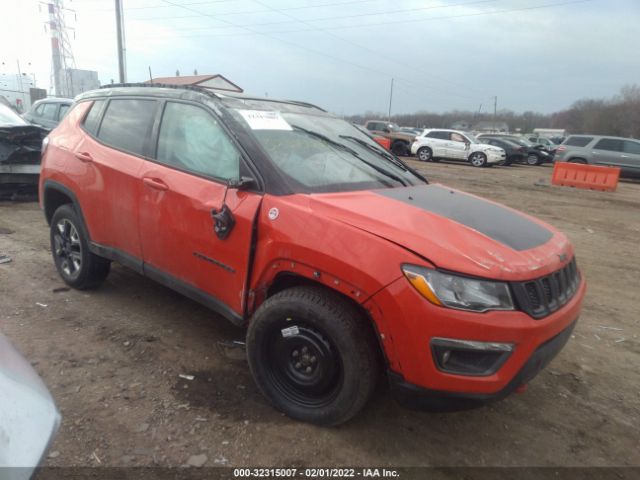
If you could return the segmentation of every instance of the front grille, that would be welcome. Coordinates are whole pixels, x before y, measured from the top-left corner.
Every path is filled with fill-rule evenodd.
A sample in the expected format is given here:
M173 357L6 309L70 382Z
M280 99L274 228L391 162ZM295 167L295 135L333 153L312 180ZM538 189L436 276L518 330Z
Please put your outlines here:
M559 309L571 299L576 292L580 283L580 277L574 257L565 267L549 275L534 280L522 282L515 282L511 284L519 308L530 315L535 318L542 318Z

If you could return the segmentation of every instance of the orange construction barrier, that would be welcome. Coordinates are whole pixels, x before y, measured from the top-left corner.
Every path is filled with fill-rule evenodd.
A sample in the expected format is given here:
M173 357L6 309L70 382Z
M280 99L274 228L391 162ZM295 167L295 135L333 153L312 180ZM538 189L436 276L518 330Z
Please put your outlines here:
M603 191L616 191L620 173L620 168L616 167L608 167L564 162L555 162L551 183L555 185L566 186Z
M389 138L376 136L374 139L375 141L386 149L390 151L391 147L391 141Z

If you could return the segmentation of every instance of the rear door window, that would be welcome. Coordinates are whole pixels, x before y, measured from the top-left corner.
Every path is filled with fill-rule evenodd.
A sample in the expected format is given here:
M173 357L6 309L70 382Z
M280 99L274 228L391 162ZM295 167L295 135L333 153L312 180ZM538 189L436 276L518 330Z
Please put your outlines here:
M140 99L111 99L108 105L99 129L98 138L105 143L115 148L139 155L144 155L145 145L149 138L158 102L154 100Z
M564 143L564 145L580 147L584 147L588 145L593 139L593 137L584 137L572 136L574 137L569 137Z
M601 150L617 152L623 152L623 141L618 139L608 138L604 138L597 142L593 149Z
M156 158L159 162L178 169L209 177L227 180L239 178L240 153L228 137L225 131L212 114L197 106L189 104L174 102L166 102L159 133Z

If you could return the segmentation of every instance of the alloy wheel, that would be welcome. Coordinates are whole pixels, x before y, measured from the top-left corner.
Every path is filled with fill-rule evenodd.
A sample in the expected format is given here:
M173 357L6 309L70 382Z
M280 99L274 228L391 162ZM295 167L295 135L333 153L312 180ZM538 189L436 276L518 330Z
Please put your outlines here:
M62 271L66 276L72 279L78 276L82 267L82 247L77 228L67 219L63 217L56 225L56 229L54 235L54 253Z

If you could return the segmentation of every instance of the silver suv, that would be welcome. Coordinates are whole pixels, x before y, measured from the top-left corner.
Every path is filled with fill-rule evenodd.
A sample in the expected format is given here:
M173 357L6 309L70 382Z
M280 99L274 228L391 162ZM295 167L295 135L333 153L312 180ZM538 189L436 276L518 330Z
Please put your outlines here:
M634 177L640 177L640 140L617 137L589 135L571 135L556 149L555 162L568 162L588 164L621 167L621 176Z

